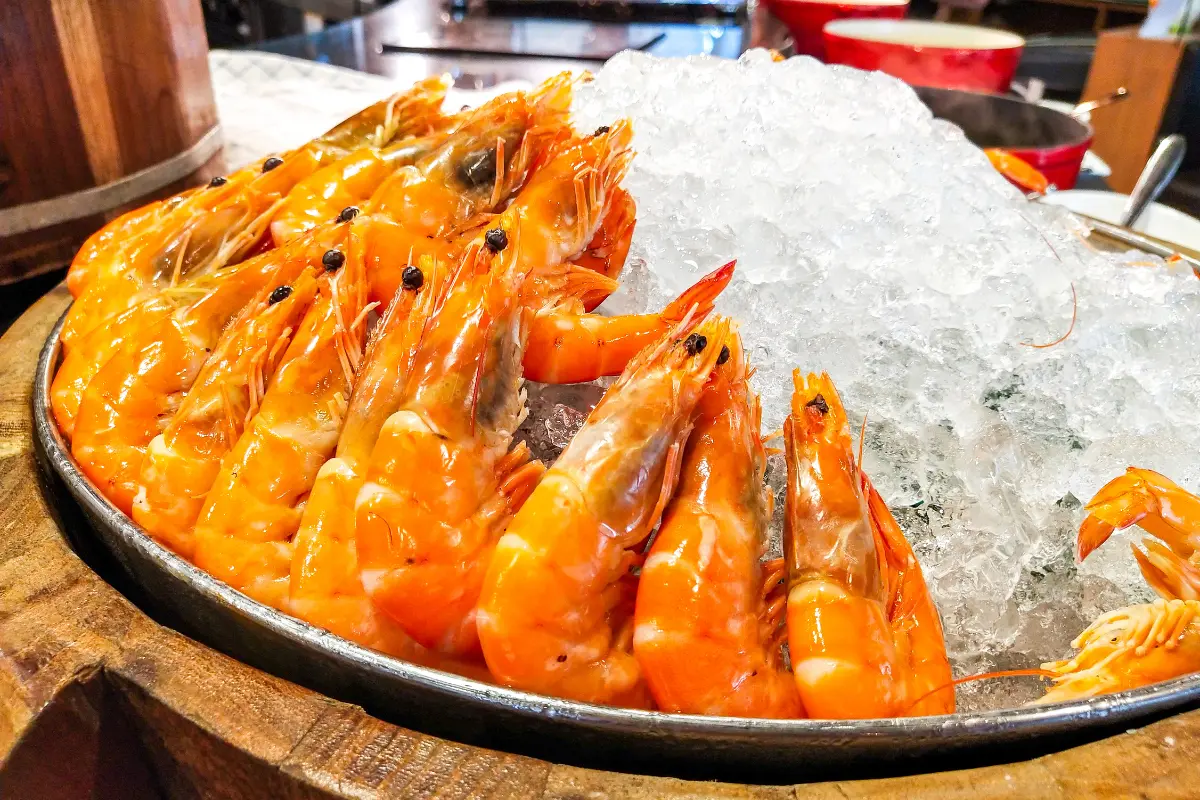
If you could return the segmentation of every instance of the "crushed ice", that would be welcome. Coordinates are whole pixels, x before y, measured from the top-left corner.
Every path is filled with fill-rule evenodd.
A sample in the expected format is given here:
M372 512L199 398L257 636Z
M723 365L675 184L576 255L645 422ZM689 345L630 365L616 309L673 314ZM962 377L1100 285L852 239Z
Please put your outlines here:
M1026 202L953 125L935 120L907 86L890 77L794 58L777 64L759 50L735 62L703 57L667 61L628 51L613 59L579 93L574 110L582 130L631 116L638 153L626 183L638 202L638 225L622 290L605 305L614 313L658 309L706 272L736 256L739 270L718 309L739 319L758 372L754 381L764 400L764 430L776 428L786 413L792 367L832 373L857 428L868 414L865 466L915 546L941 614L956 673L1029 666L1068 654L1070 641L1098 613L1149 597L1121 534L1077 568L1071 546L1085 503L1101 485L1132 464L1161 471L1193 491L1200 485L1200 366L1200 280L1158 262L1135 265L1136 257L1094 253L1079 239L1080 224L1063 210ZM531 387L532 412L523 432L541 453L556 454L569 437L602 389ZM965 709L1009 705L1033 698L1038 688L1029 681L975 684L960 695ZM1072 284L1078 295L1078 317L1071 336L1051 348L1033 348L1060 338L1072 323ZM780 490L780 464L772 464L771 484Z

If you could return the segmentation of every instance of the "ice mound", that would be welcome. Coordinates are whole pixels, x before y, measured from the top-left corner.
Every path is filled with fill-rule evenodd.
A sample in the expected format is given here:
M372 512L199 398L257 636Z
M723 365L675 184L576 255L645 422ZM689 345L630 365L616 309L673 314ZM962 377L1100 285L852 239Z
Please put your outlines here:
M1192 490L1200 488L1200 280L1142 256L1099 255L1082 243L1079 222L1060 209L1029 203L995 172L955 126L935 120L907 86L891 77L794 58L777 64L759 50L735 62L703 57L669 61L627 51L613 59L578 94L575 111L582 130L632 117L638 154L625 184L638 201L638 224L622 290L605 305L615 313L658 309L704 273L736 256L739 270L718 309L739 319L756 367L767 431L779 426L787 410L792 368L831 372L857 428L867 414L865 466L913 542L940 610L957 673L1031 665L1068 654L1070 641L1097 613L1149 597L1122 534L1077 568L1071 546L1085 503L1101 485L1132 464L1161 471ZM1027 680L1023 690L990 683L966 692L964 707L1007 705L1037 693ZM579 419L558 408L572 399L539 395L542 437L559 440ZM1078 315L1069 338L1046 348L1071 328L1075 287Z

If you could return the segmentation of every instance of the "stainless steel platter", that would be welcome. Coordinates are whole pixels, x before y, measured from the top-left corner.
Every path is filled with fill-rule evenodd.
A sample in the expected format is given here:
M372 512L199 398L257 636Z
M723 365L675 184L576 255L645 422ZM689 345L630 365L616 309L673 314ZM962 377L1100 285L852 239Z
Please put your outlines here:
M1200 674L1132 691L1074 703L935 717L850 721L736 719L647 712L578 703L495 686L402 662L356 645L258 603L205 574L145 536L130 519L110 505L77 468L49 410L49 387L59 356L60 319L43 347L36 371L33 414L38 457L53 492L65 489L82 509L93 534L143 592L151 611L171 616L184 632L239 660L339 699L359 704L372 714L410 728L462 742L579 765L636 772L766 783L821 778L857 778L1010 761L1096 739L1200 702Z

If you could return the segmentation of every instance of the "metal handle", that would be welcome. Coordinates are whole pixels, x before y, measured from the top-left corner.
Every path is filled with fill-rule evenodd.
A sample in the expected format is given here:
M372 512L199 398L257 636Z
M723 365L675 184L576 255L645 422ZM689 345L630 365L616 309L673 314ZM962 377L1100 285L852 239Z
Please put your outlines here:
M1151 203L1159 196L1175 175L1183 159L1186 149L1186 140L1181 134L1172 134L1161 142L1146 164L1131 194L1120 219L1120 226L1131 227Z
M1107 95L1092 101L1083 102L1075 106L1071 113L1071 116L1077 117L1101 107L1118 102L1126 98L1128 93L1125 87L1120 87L1115 91Z

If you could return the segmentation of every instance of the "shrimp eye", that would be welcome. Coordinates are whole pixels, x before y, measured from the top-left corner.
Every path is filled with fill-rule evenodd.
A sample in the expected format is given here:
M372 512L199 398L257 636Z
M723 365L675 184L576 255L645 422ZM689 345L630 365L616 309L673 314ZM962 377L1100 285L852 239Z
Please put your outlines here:
M814 407L823 415L828 414L829 410L828 404L824 397L820 394L817 394L814 398L807 403L805 407Z
M341 223L347 222L355 218L361 211L355 206L348 206L341 211L335 221Z
M604 125L597 128L593 136L600 136L607 133L611 130L610 126Z
M211 179L209 186L212 187L218 187L223 185L227 183L227 178L220 176L216 176Z
M291 286L284 285L275 288L269 297L269 304L272 305L276 304L286 299L292 294L293 290Z
M555 659L560 663L564 663L567 659L567 655L565 654L561 654Z
M723 346L718 357L717 361L717 365L722 365L728 362L728 361L731 356L728 346Z
M344 265L345 259L344 254L337 250L331 249L324 253L322 259L322 263L326 271L331 272L338 270Z
M684 346L689 355L696 355L703 351L707 345L707 339L704 335L696 333L692 333L684 340Z
M497 172L496 161L496 152L493 148L472 153L464 157L457 170L458 177L467 187L476 189L486 187L491 187L495 182Z
M405 290L417 290L423 285L424 279L423 272L415 266L410 265L405 267L402 273L402 285Z
M262 168L262 172L268 172L283 164L283 160L278 157L270 157L264 161Z
M485 235L485 244L492 253L497 253L503 251L508 245L508 238L506 232L500 228L488 230Z

